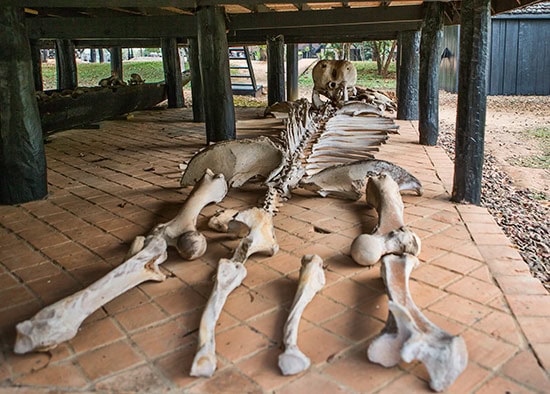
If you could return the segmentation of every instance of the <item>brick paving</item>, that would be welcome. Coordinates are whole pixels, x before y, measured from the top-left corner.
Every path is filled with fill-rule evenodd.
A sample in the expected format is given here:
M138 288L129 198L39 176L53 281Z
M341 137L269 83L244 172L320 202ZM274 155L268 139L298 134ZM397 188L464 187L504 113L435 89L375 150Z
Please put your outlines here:
M387 299L377 265L372 269L357 266L348 255L352 238L373 227L375 218L362 202L315 198L303 191L285 203L274 222L281 251L274 257L254 256L247 262L248 276L228 300L217 326L218 370L210 380L188 377L195 350L200 316L210 292L218 258L229 256L237 241L206 229L206 220L219 208L252 206L262 194L259 189L232 190L220 205L205 208L198 222L210 242L207 253L199 260L183 263L172 250L162 268L169 278L164 283L144 283L109 303L86 319L76 337L49 352L19 356L12 353L15 324L35 314L39 309L86 286L120 264L134 236L146 233L155 224L172 218L191 189L179 188L180 164L205 144L203 125L191 122L191 109L139 112L127 120L102 122L100 130L72 130L49 136L47 146L49 198L17 206L0 206L0 393L70 391L234 393L238 392L318 393L429 392L426 369L419 362L386 369L368 362L365 349L384 324L387 314ZM484 208L450 203L453 165L442 149L417 145L416 123L400 121L400 135L392 136L376 156L403 166L424 182L424 196L404 195L406 221L422 239L421 265L411 275L411 296L430 320L452 333L464 335L469 351L469 366L448 391L452 393L540 393L550 391L550 297L538 280L532 278L525 263ZM284 378L277 368L277 357L281 352L282 328L295 292L301 256L306 253L318 253L325 259L327 284L306 309L300 327L299 346L312 359L312 367L302 374ZM262 113L258 110L238 114L240 118Z

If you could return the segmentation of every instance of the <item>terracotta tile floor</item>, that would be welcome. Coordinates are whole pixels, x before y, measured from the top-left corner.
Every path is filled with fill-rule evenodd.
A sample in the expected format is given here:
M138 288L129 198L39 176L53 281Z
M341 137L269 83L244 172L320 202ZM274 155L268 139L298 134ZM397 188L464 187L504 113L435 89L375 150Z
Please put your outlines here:
M281 250L275 257L255 256L248 261L248 278L230 297L217 326L218 369L212 379L196 379L188 376L196 346L198 321L212 287L217 259L229 256L235 241L205 229L205 221L218 207L207 207L198 222L211 242L205 256L193 262L181 262L173 251L162 267L170 276L164 283L146 283L117 298L85 320L77 337L49 352L17 356L12 353L16 323L31 316L42 307L92 283L121 262L133 237L147 232L154 224L172 218L190 190L179 188L179 165L204 144L203 125L191 123L191 109L138 112L130 120L103 122L100 130L75 130L51 135L46 146L50 195L46 200L0 208L0 393L65 391L164 392L222 393L227 392L335 393L340 392L429 392L426 370L418 362L388 369L367 362L366 350L370 340L382 328L387 312L387 300L377 266L371 269L356 266L347 254L353 238L373 225L375 219L362 200L356 203L332 199L313 198L303 191L288 201L274 221ZM404 195L406 220L422 238L421 266L411 275L412 297L432 321L454 334L464 335L469 351L469 366L448 391L454 393L550 392L550 297L540 283L531 277L516 249L510 244L484 208L449 203L453 164L440 148L418 146L415 123L401 121L401 135L393 136L376 157L400 164L422 180L426 191L423 197ZM320 254L327 264L327 285L307 308L300 326L299 345L314 363L307 372L291 377L282 377L276 364L281 350L282 328L295 291L301 255L313 252ZM243 208L254 204L261 193L257 187L231 191L219 206ZM248 111L248 118L262 112Z

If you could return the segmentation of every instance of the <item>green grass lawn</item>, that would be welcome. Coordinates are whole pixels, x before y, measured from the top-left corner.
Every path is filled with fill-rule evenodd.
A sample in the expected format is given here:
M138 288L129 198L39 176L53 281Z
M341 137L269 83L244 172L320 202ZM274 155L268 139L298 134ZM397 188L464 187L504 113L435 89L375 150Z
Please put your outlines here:
M123 77L127 81L132 73L138 73L147 82L155 82L164 81L163 65L161 61L152 61L148 62L123 62ZM111 74L109 63L77 63L78 86L97 86L100 79L109 77ZM42 64L42 70L44 85L44 90L56 89L56 71L55 64Z
M395 89L395 64L391 63L388 77L381 77L376 74L376 63L372 61L354 62L358 75L357 85L362 87L386 90L391 90ZM164 80L163 65L161 61L151 61L147 62L123 62L123 75L125 80L129 79L130 74L137 73L148 82L158 82ZM79 86L97 86L99 80L110 76L110 63L77 63L78 83ZM42 64L42 70L45 90L56 89L56 75L55 64ZM299 86L309 88L313 86L313 82L311 76L311 72L308 72L299 78Z

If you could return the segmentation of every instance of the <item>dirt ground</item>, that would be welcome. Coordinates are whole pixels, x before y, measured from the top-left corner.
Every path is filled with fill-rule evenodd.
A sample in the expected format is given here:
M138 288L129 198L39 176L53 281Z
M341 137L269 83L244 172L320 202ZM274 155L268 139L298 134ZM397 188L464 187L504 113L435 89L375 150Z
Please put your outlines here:
M496 158L498 166L513 180L515 186L519 188L526 188L546 195L545 204L549 203L548 198L550 194L550 169L548 169L548 157L546 161L546 168L525 167L525 163L533 162L532 158L541 157L545 154L541 140L531 136L529 132L535 130L543 130L542 132L550 133L550 96L489 96L487 100L487 108L485 138L485 151ZM442 129L453 129L456 121L456 105L457 95L444 92L440 92L440 124ZM547 144L549 139L548 134L546 138Z

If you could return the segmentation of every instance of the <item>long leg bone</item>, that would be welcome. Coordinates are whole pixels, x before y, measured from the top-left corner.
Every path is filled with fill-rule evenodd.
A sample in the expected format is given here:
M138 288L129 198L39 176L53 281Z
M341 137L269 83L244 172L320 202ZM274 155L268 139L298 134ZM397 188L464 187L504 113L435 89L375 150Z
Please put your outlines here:
M381 335L374 340L369 347L368 352L369 360L387 367L394 366L401 360L408 362L418 359L425 365L430 377L430 387L436 391L442 391L449 387L467 366L468 354L464 340L459 336L454 336L441 329L426 318L417 307L411 297L409 287L409 279L411 271L418 263L417 258L406 254L401 256L389 255L382 257L382 272L390 300L389 306L391 317ZM397 333L392 326L396 323Z
M207 303L201 319L199 331L198 349L189 375L199 377L210 377L215 372L217 361L215 351L215 330L216 322L230 293L241 284L246 276L245 262L249 256L255 253L266 253L272 255L278 251L278 247L273 230L272 216L265 210L257 208L252 208L245 211L238 213L234 220L244 224L250 229L248 235L240 242L231 259L220 259L214 289Z
M17 335L14 351L20 354L35 350L47 350L75 336L82 321L93 312L121 294L145 281L152 280L161 281L166 278L157 267L166 260L166 250L168 245L175 246L183 257L189 259L196 258L204 253L207 244L202 234L196 231L196 219L203 207L212 202L220 202L227 192L227 186L223 175L215 175L208 170L185 202L181 210L173 220L155 227L147 237L138 236L131 245L126 261L105 276L86 288L43 309L30 319L16 325Z
M378 214L378 224L376 230L379 234L384 234L404 226L404 221L403 216L404 206L399 191L399 185L394 181L390 175L383 173L379 175L370 177L367 183L366 192L366 196L367 204L375 208Z
M318 255L307 255L302 258L302 266L300 272L298 288L291 309L290 313L284 328L284 337L285 351L279 357L278 365L284 375L292 375L303 371L310 366L310 360L297 346L298 327L303 312L305 308L313 298L317 292L321 290L325 284L325 278L323 268L323 261Z
M420 253L421 239L404 225L403 213L404 207L399 191L399 185L388 175L384 173L379 175L369 177L366 190L367 203L375 208L378 214L378 225L373 234L362 234L355 238L350 249L351 255L355 262L361 265L368 266L375 264L383 255L391 253L395 254L408 253L416 256Z
M413 232L406 227L402 227L384 235L374 234L362 234L355 238L351 246L351 255L355 262L361 265L370 266L378 262L383 255L388 254L397 254L408 253L416 256L420 253L421 245L420 238Z

